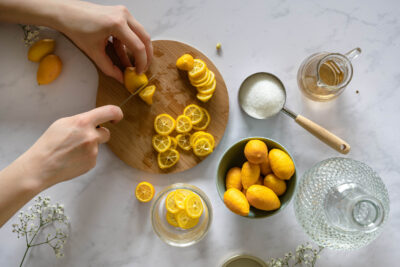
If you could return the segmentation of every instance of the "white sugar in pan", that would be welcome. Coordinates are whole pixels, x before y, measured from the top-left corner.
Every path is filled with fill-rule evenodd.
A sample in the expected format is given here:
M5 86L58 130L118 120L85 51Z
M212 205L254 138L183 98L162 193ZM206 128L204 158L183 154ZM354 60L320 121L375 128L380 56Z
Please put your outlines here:
M239 91L239 103L244 112L254 119L265 119L275 115L282 111L287 115L292 118L301 126L323 142L339 152L346 155L350 150L350 145L345 141L314 122L301 115L295 113L285 107L286 99L286 90L284 85L278 77L270 73L264 72L260 72L251 75L246 78L241 85Z

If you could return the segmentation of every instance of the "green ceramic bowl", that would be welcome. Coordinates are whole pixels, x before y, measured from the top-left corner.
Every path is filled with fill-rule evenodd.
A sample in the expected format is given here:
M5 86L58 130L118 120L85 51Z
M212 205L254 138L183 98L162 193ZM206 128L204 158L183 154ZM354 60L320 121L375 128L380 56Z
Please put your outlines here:
M236 143L226 150L221 159L218 166L217 175L217 179L216 183L218 192L221 199L223 202L223 196L226 190L225 183L225 179L226 175L230 168L235 167L241 167L243 163L247 161L244 155L244 148L249 140L257 139L265 142L269 150L276 148L280 149L286 152L291 158L294 162L293 158L287 150L287 149L277 142L271 139L263 137L251 137L240 140ZM287 187L287 191L281 196L279 198L281 202L281 206L279 209L272 211L265 211L261 210L251 207L249 213L248 218L263 218L271 216L278 213L286 207L289 203L295 191L297 177L296 170L290 180L286 181Z

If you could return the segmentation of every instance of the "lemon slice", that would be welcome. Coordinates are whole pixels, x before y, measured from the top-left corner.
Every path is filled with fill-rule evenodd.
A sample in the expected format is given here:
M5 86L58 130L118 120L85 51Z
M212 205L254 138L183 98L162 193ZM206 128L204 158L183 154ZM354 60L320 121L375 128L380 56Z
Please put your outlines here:
M203 102L207 102L212 98L213 94L206 94L198 93L196 96L198 100L199 100Z
M153 185L147 182L142 182L138 184L135 191L135 195L138 200L142 202L148 202L153 198L155 191Z
M194 61L193 57L189 54L184 54L176 61L176 65L178 69L188 71L192 70L192 69L194 65Z
M189 151L192 147L190 142L191 136L189 133L184 133L186 134L180 134L176 136L177 142L178 142L178 146L184 150Z
M180 210L176 215L176 219L178 223L179 227L180 227L183 229L188 229L192 228L197 225L198 221L199 223L199 218L194 219L188 216L188 215L185 210Z
M193 129L200 131L201 130L205 130L209 125L211 121L211 119L210 115L206 109L203 108L201 109L203 113L203 118L200 122L193 126Z
M192 125L195 125L201 121L203 117L203 113L200 107L194 104L191 104L186 107L185 108L183 114L191 119Z
M198 90L204 87L208 87L212 85L215 80L215 74L211 71L209 71L210 74L208 79L204 82L202 83L198 83L195 85L193 86L196 86Z
M153 96L155 92L156 88L156 86L155 85L151 85L146 87L139 93L140 98L146 103L149 105L152 105L153 101Z
M171 147L171 143L172 143L170 136L156 135L154 137L153 135L152 142L153 147L158 153L164 152Z
M190 78L195 79L202 76L207 69L206 64L205 62L200 59L194 59L194 63L193 67L188 73Z
M177 206L174 198L175 196L175 191L173 191L169 193L166 198L165 203L167 211L173 214L175 214L180 211L179 207Z
M177 148L177 139L174 137L170 137L171 141L171 145L170 148L175 149Z
M213 136L209 133L203 131L200 131L196 132L192 135L190 140L191 146L194 146L195 142L200 138L204 138L208 139L213 149L215 146L215 140Z
M191 131L192 129L192 125L191 118L188 118L190 117L184 115L180 115L176 120L176 131L179 133L186 133Z
M171 213L172 212L167 211L166 215L166 219L169 224L174 227L179 227L178 222L177 222L175 214Z
M165 169L169 168L173 166L179 161L180 155L178 151L174 149L168 149L164 152L159 153L157 158L158 164L161 169Z
M176 205L181 209L185 209L185 201L187 197L191 194L192 194L192 192L186 189L177 189L175 192L175 197L174 197Z
M207 138L200 138L194 143L193 150L194 154L201 157L206 156L212 153L213 152L213 148L210 142Z
M214 81L209 85L207 85L203 87L198 87L197 89L199 94L209 95L214 93L216 89L216 81L214 78Z
M211 75L209 70L207 68L203 75L198 78L194 79L190 78L190 76L189 75L189 80L191 84L192 85L196 87L202 84L206 84L209 80Z
M161 135L169 135L175 128L176 123L175 121L170 115L166 114L161 114L157 116L154 121L154 127L156 132Z
M203 206L201 198L196 194L192 193L186 197L185 202L185 210L188 216L192 218L193 219L199 218L202 215L203 211Z

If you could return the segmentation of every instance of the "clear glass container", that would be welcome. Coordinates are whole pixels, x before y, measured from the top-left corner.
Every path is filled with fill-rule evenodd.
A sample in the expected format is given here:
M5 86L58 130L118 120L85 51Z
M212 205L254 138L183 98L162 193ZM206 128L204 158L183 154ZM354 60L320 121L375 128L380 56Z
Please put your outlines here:
M334 249L354 249L362 247L368 244L378 237L389 215L389 198L387 190L380 177L368 166L358 161L346 158L331 158L318 163L304 174L300 182L295 196L294 205L296 218L306 232L318 245Z
M361 52L361 48L356 48L343 55L338 53L332 53L324 52L316 53L310 56L303 61L298 71L297 79L299 88L304 95L309 98L316 101L326 101L331 100L339 96L350 82L353 75L353 69L351 61L357 57Z
M213 215L212 214L212 206L210 201L204 192L198 188L192 185L181 183L176 183L167 187L157 194L151 208L151 220L154 231L161 240L170 245L180 247L186 247L194 244L202 240L207 233L211 225ZM178 189L187 189L198 195L201 199L203 204L203 213L200 218L198 224L192 228L185 230L178 227L174 227L169 224L166 219L166 212L167 214L165 203L166 198L169 193Z

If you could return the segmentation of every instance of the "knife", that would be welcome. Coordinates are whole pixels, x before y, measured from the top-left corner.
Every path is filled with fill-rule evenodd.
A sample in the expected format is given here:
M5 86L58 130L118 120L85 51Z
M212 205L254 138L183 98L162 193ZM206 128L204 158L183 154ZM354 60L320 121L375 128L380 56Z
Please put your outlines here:
M120 108L126 104L131 98L139 93L146 87L147 87L154 77L154 76L155 75L151 76L147 83L143 85L139 88L127 98L120 104L119 105Z

